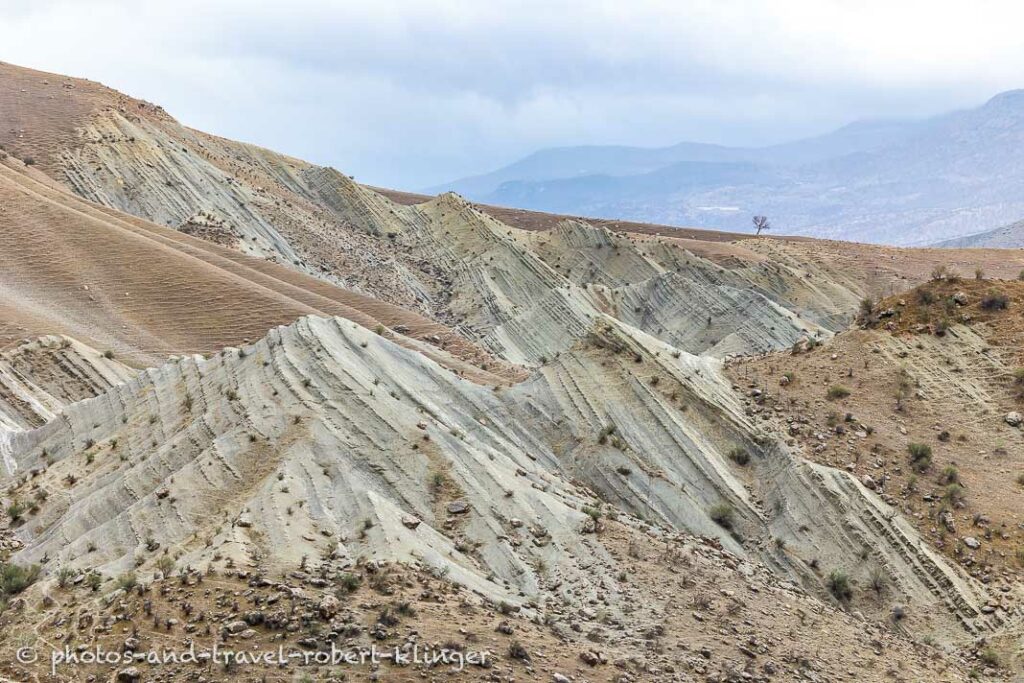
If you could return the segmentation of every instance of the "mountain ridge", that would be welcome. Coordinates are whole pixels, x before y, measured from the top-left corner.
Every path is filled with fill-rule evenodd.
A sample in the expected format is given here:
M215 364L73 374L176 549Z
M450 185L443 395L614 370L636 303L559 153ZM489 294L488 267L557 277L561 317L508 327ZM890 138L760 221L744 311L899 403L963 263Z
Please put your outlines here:
M608 216L675 225L700 225L749 233L749 216L766 213L786 233L847 240L917 246L954 239L1018 219L1024 211L1014 189L1024 177L1024 168L1011 153L1024 136L1024 98L1018 90L1000 93L979 106L915 121L883 121L851 124L823 136L758 149L702 147L689 158L663 162L653 158L674 148L654 149L646 167L617 165L613 153L602 168L562 160L557 168L586 168L585 172L522 176L517 162L492 173L442 185L446 190L464 188L471 199L492 204L583 215ZM745 178L710 178L706 188L688 185L685 176L671 177L673 162L756 163L757 170ZM542 150L540 159L553 156Z

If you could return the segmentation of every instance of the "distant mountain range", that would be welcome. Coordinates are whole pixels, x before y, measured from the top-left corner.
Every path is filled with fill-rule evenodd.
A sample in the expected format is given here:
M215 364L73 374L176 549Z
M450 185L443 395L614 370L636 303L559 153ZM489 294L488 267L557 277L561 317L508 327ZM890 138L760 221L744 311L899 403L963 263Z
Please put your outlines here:
M749 232L752 214L766 214L780 233L903 245L933 244L979 234L1024 217L1024 90L999 94L982 106L922 120L856 122L825 135L769 147L747 148L691 143L662 148L610 146L565 147L542 150L496 171L429 188L430 193L453 190L477 202L552 212ZM1007 244L1005 228L998 246L1024 246L1024 231L1016 230Z

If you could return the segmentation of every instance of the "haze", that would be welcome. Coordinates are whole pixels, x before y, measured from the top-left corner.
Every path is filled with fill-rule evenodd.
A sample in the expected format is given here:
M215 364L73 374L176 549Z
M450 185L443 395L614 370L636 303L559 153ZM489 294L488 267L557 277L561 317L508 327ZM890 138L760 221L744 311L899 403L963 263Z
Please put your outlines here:
M0 10L0 60L90 78L162 105L186 125L256 143L343 170L370 184L415 189L496 168L542 147L585 144L667 145L686 140L736 145L766 144L820 133L857 119L919 117L979 104L994 93L1024 85L1024 44L1017 33L1024 11L1015 3L789 1L785 2L457 2L453 1L348 3L298 0L276 8L234 0L217 2L7 2Z

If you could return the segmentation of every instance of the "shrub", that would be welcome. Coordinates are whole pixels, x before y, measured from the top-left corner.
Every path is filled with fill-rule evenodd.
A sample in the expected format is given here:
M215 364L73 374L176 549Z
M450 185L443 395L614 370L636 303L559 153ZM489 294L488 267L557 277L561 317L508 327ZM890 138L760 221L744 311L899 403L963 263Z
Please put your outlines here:
M170 555L164 554L157 559L156 565L157 569L161 572L164 577L169 577L173 571L175 564L174 559Z
M61 566L57 573L57 578L58 586L62 588L66 587L67 585L76 574L72 568L67 566Z
M914 443L908 444L908 451L910 455L912 465L917 471L922 472L926 470L930 467L932 458L932 450L930 446L926 444Z
M609 436L615 432L616 428L614 425L608 425L601 430L598 437L598 443L603 445L607 443Z
M734 518L735 514L731 505L725 502L714 505L709 511L709 516L715 523L727 530L732 530L735 522Z
M927 457L931 458L932 452L931 446L919 443L910 443L907 447L911 458L915 461Z
M529 653L525 647L517 639L510 642L508 649L509 656L514 659L522 661L529 661L530 657Z
M835 569L829 575L827 582L827 586L829 591L835 599L844 604L849 602L852 598L853 593L851 581L846 573L840 569Z
M6 562L0 564L0 591L5 595L12 595L20 593L37 581L41 573L40 565L33 564L26 567Z
M117 580L118 587L127 592L128 592L135 588L138 584L137 575L132 570L119 576Z
M827 394L828 398L833 400L847 398L851 393L849 389L840 385L834 385L829 388Z
M17 501L13 501L7 508L6 512L12 522L18 522L26 511L26 507L21 503Z
M991 291L982 298L980 304L983 309L988 310L1004 310L1008 308L1009 302L1008 296L1002 292Z
M925 305L931 305L935 300L935 296L931 290L922 288L917 291L917 299L920 304Z
M1000 666L1001 662L999 655L992 647L986 647L979 652L979 657L982 662L988 666L997 668Z
M362 581L361 577L359 575L352 573L346 572L341 575L338 582L340 590L346 593L351 593L358 589Z
M940 479L941 483L952 484L959 484L959 473L957 468L952 465L948 465L943 470Z
M985 275L985 271L981 267L977 267L975 270L975 279L980 280L984 279Z
M728 456L732 461L741 466L746 466L750 460L750 456L746 449L739 447L735 447L729 451Z
M888 579L886 575L880 568L876 566L871 571L869 577L869 585L876 594L877 596L881 596L886 590L888 583Z
M945 489L943 495L943 499L951 505L961 502L964 497L964 488L958 483L950 483Z
M103 353L103 357L109 360L114 358L115 356L114 352L113 351L108 349Z
M860 301L860 316L865 319L870 317L872 313L874 305L870 298L865 298Z

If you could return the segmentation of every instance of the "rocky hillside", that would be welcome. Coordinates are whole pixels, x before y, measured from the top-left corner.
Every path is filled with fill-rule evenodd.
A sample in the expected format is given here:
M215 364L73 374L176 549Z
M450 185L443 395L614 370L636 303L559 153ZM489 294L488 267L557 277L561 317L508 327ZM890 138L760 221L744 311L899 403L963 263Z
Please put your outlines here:
M942 242L939 246L955 248L1024 248L1024 221L1016 221L1012 223L995 229Z
M827 373L856 335L879 335L877 366L864 365L866 397L900 374L880 360L928 349L917 367L923 394L955 412L957 391L980 399L960 429L972 439L1005 407L986 378L1011 366L978 331L1004 318L964 283L963 303L933 283L934 316L951 316L938 349L895 334L923 335L925 330L878 328L919 314L894 314L906 289L930 278L940 263L1006 277L1024 268L1024 256L995 250L910 250L798 239L748 239L498 212L450 194L422 201L361 186L340 172L184 128L161 110L97 86L2 65L0 77L18 87L0 175L0 328L0 495L7 514L0 531L0 648L101 645L123 650L191 641L260 650L426 644L494 653L491 667L455 673L455 680L831 680L838 669L857 680L998 678L1016 666L1006 647L1019 633L1021 590L1009 560L1016 524L1010 506L973 498L972 488L999 479L985 458L972 458L918 502L894 494L895 481L909 472L890 450L878 400L811 424L824 407L854 400L861 386L805 398L776 396L765 379L793 360L817 363L784 375L786 390L842 383ZM62 679L187 680L193 672L136 665L67 670ZM438 673L419 668L340 670L303 664L283 676L419 679ZM936 528L939 501L959 536L968 515L981 514L971 538L986 554L963 555ZM27 680L45 669L2 656L0 674ZM66 99L34 128L25 107L43 107L57 85ZM886 298L863 312L865 329L847 333L863 298ZM226 680L238 671L207 669L206 680Z
M804 334L826 335L845 326L859 298L906 286L905 278L934 267L928 255L862 247L850 267L835 268L829 243L783 240L735 240L738 236L605 221L591 229L580 223L532 214L474 206L451 194L432 199L376 191L356 184L344 174L259 148L215 137L184 127L158 107L131 99L95 84L1 65L0 79L20 93L13 111L51 108L34 126L24 125L7 143L14 154L32 158L54 178L84 199L161 224L260 260L276 262L433 319L512 361L532 364L563 349L585 329L596 308L688 351L719 356L787 347ZM994 272L1024 266L1024 256L1007 261L1001 252L963 253L964 265L977 263ZM586 264L577 249L587 243ZM619 275L598 275L606 267ZM64 104L52 112L54 97ZM770 248L771 262L759 253Z

